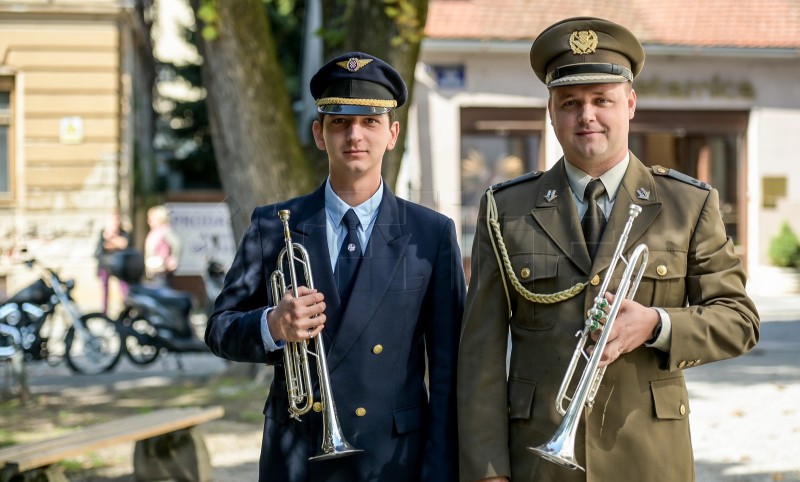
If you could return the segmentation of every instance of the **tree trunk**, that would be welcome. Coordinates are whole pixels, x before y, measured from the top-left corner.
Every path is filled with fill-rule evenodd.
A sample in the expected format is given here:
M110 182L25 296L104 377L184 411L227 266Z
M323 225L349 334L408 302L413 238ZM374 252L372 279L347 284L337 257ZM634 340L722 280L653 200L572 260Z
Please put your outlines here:
M214 25L219 35L210 39L203 38L200 43L204 62L202 69L203 84L206 88L210 122L219 175L231 213L232 227L237 240L241 238L248 225L252 210L257 206L280 201L308 192L314 187L312 170L297 139L294 116L265 10L261 0L225 0L214 2L218 16ZM198 0L193 0L193 7L197 13Z

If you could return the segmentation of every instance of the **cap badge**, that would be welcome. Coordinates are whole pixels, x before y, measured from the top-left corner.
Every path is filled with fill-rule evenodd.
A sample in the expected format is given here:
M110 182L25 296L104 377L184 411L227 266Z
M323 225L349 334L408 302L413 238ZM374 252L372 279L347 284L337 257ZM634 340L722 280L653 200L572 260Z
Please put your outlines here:
M596 34L593 30L589 30L585 31L573 31L570 37L569 42L571 48L574 54L578 55L583 54L591 54L595 52L598 44L598 38Z
M345 61L337 62L337 65L351 72L355 72L359 70L365 66L373 61L373 59L361 59L353 57Z
M557 196L556 190L548 190L544 196L545 199L548 203L553 201Z
M649 200L650 193L649 191L645 189L640 187L636 192L638 198L644 200Z

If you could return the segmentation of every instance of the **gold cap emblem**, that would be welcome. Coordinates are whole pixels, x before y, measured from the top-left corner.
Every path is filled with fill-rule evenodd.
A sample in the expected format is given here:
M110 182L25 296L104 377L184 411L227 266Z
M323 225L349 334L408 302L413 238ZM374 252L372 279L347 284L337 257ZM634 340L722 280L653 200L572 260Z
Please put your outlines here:
M345 61L337 62L337 65L351 72L355 72L359 70L365 66L373 61L372 59L361 59L353 57Z
M578 55L581 54L591 54L595 52L598 44L598 38L596 34L593 30L589 30L585 31L573 31L570 37L569 42L571 48L574 54Z

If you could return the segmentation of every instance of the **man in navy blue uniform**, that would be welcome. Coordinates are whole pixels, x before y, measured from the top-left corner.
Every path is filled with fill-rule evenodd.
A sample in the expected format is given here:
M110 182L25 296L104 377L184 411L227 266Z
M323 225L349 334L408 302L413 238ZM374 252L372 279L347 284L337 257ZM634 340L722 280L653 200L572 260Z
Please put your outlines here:
M259 480L284 482L317 481L454 481L458 479L455 398L455 373L460 325L466 288L453 221L439 213L396 197L380 177L384 153L394 148L400 128L393 111L407 100L407 87L398 72L379 58L353 51L326 63L311 80L311 92L317 102L319 117L312 127L317 148L327 151L330 173L324 184L308 195L255 209L206 329L205 341L216 355L230 360L277 365L266 405ZM307 342L312 352L318 335L324 342L331 389L344 439L362 452L332 459L308 460L319 452L323 437L323 413L315 360L312 356L314 408L297 421L290 417L283 352L285 344ZM292 241L303 245L308 252L314 287L300 286L296 298L289 289L280 300L271 299L270 278L285 242L280 210L290 210L289 228Z

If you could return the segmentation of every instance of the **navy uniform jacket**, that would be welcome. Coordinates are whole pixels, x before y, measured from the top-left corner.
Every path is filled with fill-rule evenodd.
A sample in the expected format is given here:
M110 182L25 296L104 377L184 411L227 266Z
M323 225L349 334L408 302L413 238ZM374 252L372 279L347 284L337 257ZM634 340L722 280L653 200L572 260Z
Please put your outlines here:
M690 404L682 370L744 354L756 344L759 331L759 316L745 289L745 274L720 217L718 192L705 184L664 168L648 168L632 154L594 261L588 254L562 160L547 172L514 181L496 192L497 215L511 268L528 292L551 294L589 280L584 290L575 297L552 304L532 303L510 285L510 312L500 276L509 276L498 264L486 227L487 197L483 197L472 259L473 263L459 356L458 407L462 481L470 481L497 474L510 474L513 481L562 482L648 481L692 482L695 478L689 423ZM575 333L583 328L586 313L601 288L633 202L643 208L630 229L625 256L642 242L650 248L648 262L634 300L645 306L661 307L670 315L672 330L668 353L642 345L608 366L591 410L584 410L575 443L576 457L586 471L564 469L531 453L526 447L542 445L552 437L562 420L553 404L577 343ZM625 266L620 261L608 289L614 293ZM575 386L586 363L579 364L571 386ZM511 351L506 379L507 343L510 329Z
M453 222L439 213L395 197L387 187L349 300L342 312L327 245L324 185L311 194L274 205L257 208L240 245L206 330L205 341L216 355L233 361L278 364L264 410L265 418L259 481L444 481L457 480L457 443L455 401L455 372L461 319L466 287ZM340 321L333 340L327 326L323 332L333 396L345 439L365 452L332 460L308 462L309 457L317 454L321 446L322 414L312 410L298 422L289 417L282 349L268 354L261 341L260 324L265 306L274 306L268 282L280 252L285 246L282 224L277 212L289 208L292 241L303 245L309 254L315 288L325 294L327 325ZM316 401L320 397L316 367L312 367ZM426 388L426 358L429 384Z

